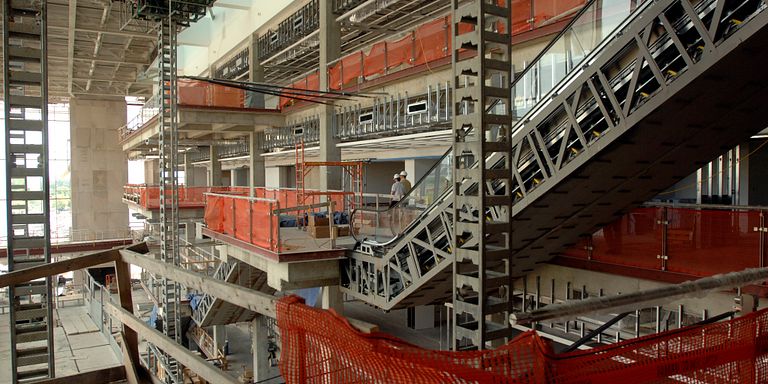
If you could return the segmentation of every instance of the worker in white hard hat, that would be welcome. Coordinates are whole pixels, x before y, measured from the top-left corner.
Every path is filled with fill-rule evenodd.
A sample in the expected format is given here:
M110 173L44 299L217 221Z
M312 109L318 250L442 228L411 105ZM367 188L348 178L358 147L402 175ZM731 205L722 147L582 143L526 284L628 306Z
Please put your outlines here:
M391 191L392 199L390 202L390 207L395 205L404 197L405 193L403 185L400 181L400 174L394 174L393 179L393 183L391 187Z
M404 190L405 194L409 193L412 187L412 185L408 179L407 181L407 177L408 173L404 170L399 173L400 177L400 181L403 185Z

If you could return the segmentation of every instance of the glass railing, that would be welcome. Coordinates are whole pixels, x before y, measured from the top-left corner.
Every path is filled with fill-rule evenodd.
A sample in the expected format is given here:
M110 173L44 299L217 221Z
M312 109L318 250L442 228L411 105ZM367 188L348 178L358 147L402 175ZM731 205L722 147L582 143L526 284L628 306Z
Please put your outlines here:
M763 227L763 218L768 211L768 207L648 203L643 207L634 209L620 218L581 240L577 245L565 251L560 257L566 261L580 260L588 264L612 265L669 272L691 276L702 277L763 266L768 234L755 229Z
M444 194L448 191L453 182L452 175L451 154L453 150L449 150L406 194L399 202L392 202L390 195L364 194L363 207L353 210L350 222L352 227L352 234L358 240L366 239L380 243L384 243L404 232L406 228L428 209Z
M580 68L590 53L597 50L613 36L618 27L626 23L630 15L644 8L643 1L634 2L625 0L591 0L568 25L540 54L525 67L522 73L517 75L512 91L512 114L515 119L521 118L533 108L539 101L544 99L553 89L573 71Z

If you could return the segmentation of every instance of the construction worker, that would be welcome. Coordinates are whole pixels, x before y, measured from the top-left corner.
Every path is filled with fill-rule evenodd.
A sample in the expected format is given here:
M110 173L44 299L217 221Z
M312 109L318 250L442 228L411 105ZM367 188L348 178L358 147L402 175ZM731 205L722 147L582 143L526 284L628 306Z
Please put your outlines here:
M391 191L392 199L390 202L390 207L395 205L402 199L405 194L405 191L403 185L400 181L400 174L394 174L393 179L393 183L391 187Z
M409 193L412 187L412 185L408 179L407 181L407 177L408 173L404 170L399 173L400 177L400 181L403 185L404 191L405 194Z

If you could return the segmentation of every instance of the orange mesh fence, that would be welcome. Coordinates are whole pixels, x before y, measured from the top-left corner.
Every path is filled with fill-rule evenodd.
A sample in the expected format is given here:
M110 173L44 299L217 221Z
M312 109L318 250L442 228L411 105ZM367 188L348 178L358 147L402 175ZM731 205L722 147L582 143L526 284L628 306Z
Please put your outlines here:
M534 22L532 29L539 28L556 21L567 20L564 16L574 14L580 10L585 5L586 1L584 0L550 0L542 1L530 1L529 2L533 8L533 15L531 16ZM511 15L515 16L514 7Z
M204 219L207 227L211 230L263 248L268 250L277 251L277 246L279 226L278 215L271 212L278 207L276 202L261 199L253 200L234 195L233 196L207 195L207 203L205 207Z
M532 23L529 21L532 17L532 6L533 2L530 0L513 0L511 3L511 15L512 31L513 35L516 34L532 30Z
M415 32L415 50L414 65L418 65L427 63L450 55L449 43L450 37L450 21L449 17L439 18L418 27Z
M583 351L556 354L545 340L532 331L522 333L507 344L494 350L459 352L426 350L382 333L363 334L351 327L347 321L333 312L305 306L301 298L290 296L277 301L277 322L281 335L280 370L287 383L546 383L560 384L669 383L768 383L768 312L763 310L726 322L683 328Z
M364 58L365 65L363 69L363 76L368 77L385 73L386 67L386 62L387 42L380 42L373 45L368 54Z
M177 80L178 100L178 105L201 106L208 106L210 103L210 84L208 83L194 80L182 79Z
M379 42L370 47L369 52L359 51L348 54L331 66L327 74L329 87L333 90L339 90L345 86L357 84L357 81L399 70L405 67L427 64L451 56L451 16L444 16L421 25L400 39L389 41ZM561 0L519 1L511 1L510 10L512 17L512 34L515 35L548 25L556 21L566 20L585 4L585 0ZM305 89L319 90L319 78L313 73L307 78L303 78L292 83L291 87ZM281 108L294 103L290 97L282 96L279 101ZM462 23L459 28L459 34L465 33L473 29L472 24ZM506 25L499 23L497 27L499 32L504 32ZM499 6L506 6L506 0L498 0Z

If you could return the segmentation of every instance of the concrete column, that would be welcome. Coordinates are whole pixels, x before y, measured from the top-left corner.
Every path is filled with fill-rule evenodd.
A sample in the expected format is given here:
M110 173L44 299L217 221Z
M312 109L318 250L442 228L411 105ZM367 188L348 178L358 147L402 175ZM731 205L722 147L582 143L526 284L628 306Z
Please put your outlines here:
M126 124L126 102L120 99L115 100L70 98L71 164L72 229L91 230L97 232L111 230L123 230L128 228L129 214L127 205L122 202L123 186L127 183L128 177L127 165L128 159L119 142L119 137L115 133L116 129Z
M264 82L264 71L259 59L258 38L257 34L253 33L250 40L249 59L249 81L254 82ZM246 94L246 106L250 108L265 108L265 99L264 94L247 91Z
M265 186L266 177L265 172L265 163L263 157L260 155L264 152L261 147L261 142L262 136L254 132L255 133L250 133L249 142L250 155L249 164L249 185L252 197L254 192L254 187L261 187Z
M344 311L343 300L343 295L340 290L340 286L324 286L322 292L322 309L332 309L338 313L338 314L343 315Z
M267 319L263 316L258 316L251 324L251 339L252 343L251 350L253 358L253 382L265 383L280 382L280 374L276 359L275 352L270 352L270 350L274 350L276 341L271 337L266 322ZM266 380L275 377L277 377L273 380Z
M221 162L219 161L218 150L216 145L210 145L210 162L208 178L208 186L222 186L222 175Z
M423 329L430 329L435 327L435 307L432 305L427 305L425 306L416 306L407 308L407 326L412 329L418 330Z
M215 325L211 327L212 329L214 343L216 347L223 350L223 348L226 338L226 325Z
M184 156L185 183L186 186L195 186L195 176L189 153L186 153Z
M333 13L333 0L320 0L319 4L320 8L319 16L320 20L319 36L320 40L319 69L321 90L329 90L328 77L329 62L339 58L341 52L340 25L335 21L336 17ZM336 147L337 141L333 136L334 128L333 124L334 110L333 105L323 105L320 110L320 156L319 161L341 161L341 151ZM341 169L337 167L320 167L320 190L341 189Z
M411 183L411 185L414 185L427 173L437 160L433 159L412 159L404 161L404 169L408 174L407 178Z
M145 184L150 185L159 185L159 161L156 159L148 159L143 162L144 166L144 176Z

